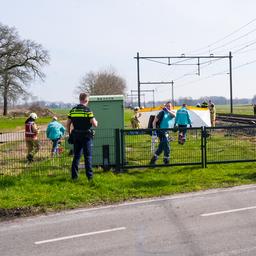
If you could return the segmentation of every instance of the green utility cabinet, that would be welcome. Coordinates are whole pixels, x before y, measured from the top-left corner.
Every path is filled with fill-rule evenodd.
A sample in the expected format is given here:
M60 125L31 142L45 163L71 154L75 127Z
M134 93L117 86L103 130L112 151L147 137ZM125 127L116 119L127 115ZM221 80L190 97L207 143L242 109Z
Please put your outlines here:
M90 96L89 101L89 107L94 114L95 117L98 122L98 127L92 129L95 129L95 134L93 142L93 165L99 165L104 167L105 169L115 165L116 156L115 139L115 129L124 129L124 99L123 95L100 95L98 96Z

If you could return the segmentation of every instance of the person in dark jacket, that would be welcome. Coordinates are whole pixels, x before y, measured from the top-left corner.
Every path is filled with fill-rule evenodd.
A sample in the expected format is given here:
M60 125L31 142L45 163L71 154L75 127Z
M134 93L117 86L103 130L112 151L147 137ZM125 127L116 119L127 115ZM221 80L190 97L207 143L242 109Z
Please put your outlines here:
M74 155L72 163L71 171L72 179L75 180L78 178L78 168L79 162L83 152L85 164L86 174L89 181L93 180L92 159L92 154L93 132L90 127L97 127L98 123L94 116L93 112L88 108L89 96L85 93L81 93L79 97L80 104L71 109L68 115L67 126L67 131L72 141L74 148ZM73 126L73 130L71 130L71 125Z
M164 130L160 130L158 133L159 143L157 150L154 153L153 157L151 158L150 165L154 165L162 152L164 152L164 164L169 164L170 158L170 146L168 137L169 135L168 131ZM175 113L172 106L171 102L167 102L164 107L162 111L161 110L155 118L154 117L153 125L153 129L157 129L157 123L160 121L159 129L166 129L171 127L171 123L172 121L175 117Z

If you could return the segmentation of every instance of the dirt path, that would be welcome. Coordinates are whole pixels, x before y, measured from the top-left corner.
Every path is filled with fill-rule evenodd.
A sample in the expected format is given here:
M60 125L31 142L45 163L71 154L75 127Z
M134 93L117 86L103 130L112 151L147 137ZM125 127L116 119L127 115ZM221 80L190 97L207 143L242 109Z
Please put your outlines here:
M20 130L18 131L10 132L6 132L0 133L0 143L9 142L15 141L24 140L24 130ZM47 125L40 125L39 128L41 133L44 133L46 131L47 127Z

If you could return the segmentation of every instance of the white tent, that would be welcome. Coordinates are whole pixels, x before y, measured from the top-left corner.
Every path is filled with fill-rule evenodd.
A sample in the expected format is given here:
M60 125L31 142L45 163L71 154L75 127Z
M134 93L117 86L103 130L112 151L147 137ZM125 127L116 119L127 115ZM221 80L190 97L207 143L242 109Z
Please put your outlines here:
M192 127L211 126L210 117L210 113L208 108L192 107L187 106L191 119L192 123ZM140 109L139 112L141 115L139 119L140 120L141 128L148 128L148 126L149 120L151 115L155 116L156 115L163 109L163 105L158 107L152 108L148 108ZM178 109L182 108L178 106L174 108L175 113ZM174 122L174 118L173 121L170 128L173 128Z

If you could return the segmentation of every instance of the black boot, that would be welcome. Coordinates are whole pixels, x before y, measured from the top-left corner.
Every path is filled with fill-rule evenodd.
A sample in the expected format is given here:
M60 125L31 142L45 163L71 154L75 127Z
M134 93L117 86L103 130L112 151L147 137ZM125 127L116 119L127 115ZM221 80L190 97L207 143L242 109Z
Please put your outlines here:
M153 156L150 161L150 165L155 165L157 160L157 157L155 156Z
M168 165L170 162L168 158L164 158L163 162L164 162L165 165Z
M29 163L33 162L33 155L32 154L28 154L27 157L27 159Z

